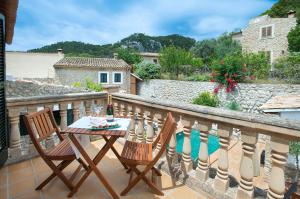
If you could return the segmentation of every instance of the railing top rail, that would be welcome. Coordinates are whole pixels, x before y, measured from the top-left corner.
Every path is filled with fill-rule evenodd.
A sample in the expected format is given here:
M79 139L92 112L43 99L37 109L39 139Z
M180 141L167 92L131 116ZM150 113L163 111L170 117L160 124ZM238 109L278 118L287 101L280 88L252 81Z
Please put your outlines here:
M7 107L24 106L40 104L55 103L67 101L71 101L84 100L91 99L104 98L107 96L107 92L93 92L89 93L88 92L84 93L73 93L58 95L41 96L23 97L19 97L7 98L6 103L7 103Z
M148 107L162 110L175 112L179 114L188 115L194 118L199 118L200 121L205 120L228 126L232 126L236 128L252 130L258 133L275 134L286 136L294 137L298 140L300 140L300 122L298 121L284 119L277 116L270 116L254 113L247 113L203 106L197 105L180 103L172 102L166 100L143 98L139 96L128 94L123 94L115 93L112 98L129 103L137 104Z

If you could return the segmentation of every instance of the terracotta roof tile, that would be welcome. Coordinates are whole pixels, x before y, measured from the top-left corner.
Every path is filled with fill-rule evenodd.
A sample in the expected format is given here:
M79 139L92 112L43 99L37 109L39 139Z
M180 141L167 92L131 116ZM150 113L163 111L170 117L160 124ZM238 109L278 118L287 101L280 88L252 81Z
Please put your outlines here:
M75 57L65 57L54 64L54 67L59 68L68 68L68 67L72 68L76 67L77 68L81 68L85 67L90 68L103 68L122 69L129 69L132 67L129 65L124 61L120 59L106 58L95 58Z
M300 95L287 95L283 96L276 96L272 98L260 107L260 109L264 110L271 109L296 109L300 108Z

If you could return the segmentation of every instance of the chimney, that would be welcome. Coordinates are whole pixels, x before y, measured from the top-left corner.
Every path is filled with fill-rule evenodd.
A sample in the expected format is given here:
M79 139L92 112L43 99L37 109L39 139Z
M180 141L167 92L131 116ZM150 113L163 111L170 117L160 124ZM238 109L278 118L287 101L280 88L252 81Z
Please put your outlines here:
M59 57L64 58L64 56L63 49L59 48L58 50L57 48L57 52L59 56Z
M118 59L118 53L113 53L113 57L114 59Z
M292 10L288 11L288 18L295 18L296 11Z

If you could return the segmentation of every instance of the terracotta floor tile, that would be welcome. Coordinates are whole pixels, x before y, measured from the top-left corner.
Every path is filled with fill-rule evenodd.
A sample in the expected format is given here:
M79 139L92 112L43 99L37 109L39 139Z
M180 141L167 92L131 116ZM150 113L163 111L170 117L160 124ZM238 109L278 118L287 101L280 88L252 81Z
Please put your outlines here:
M7 188L6 187L2 187L2 189L0 186L0 199L7 199Z
M33 177L29 178L25 178L24 180L17 183L13 184L13 186L9 186L10 192L10 196L14 198L15 197L20 196L26 193L29 193L33 191L35 187L35 181Z
M181 186L177 188L169 195L169 196L175 199L181 199L185 198L192 199L197 199L197 197L199 197L194 190L191 189L185 186Z
M15 164L8 166L8 172L14 172L20 170L20 169L31 168L32 164L31 165L31 160L27 160L29 161L26 161Z
M0 187L8 186L7 185L7 173L1 173L0 176Z
M34 191L35 192L31 192L24 194L23 194L14 198L15 199L41 199L41 197L40 192Z
M9 172L8 175L8 180L9 184L14 184L18 182L22 181L27 178L34 178L33 173L33 171L31 167L25 167L27 168L23 168L18 170L14 170L13 172Z

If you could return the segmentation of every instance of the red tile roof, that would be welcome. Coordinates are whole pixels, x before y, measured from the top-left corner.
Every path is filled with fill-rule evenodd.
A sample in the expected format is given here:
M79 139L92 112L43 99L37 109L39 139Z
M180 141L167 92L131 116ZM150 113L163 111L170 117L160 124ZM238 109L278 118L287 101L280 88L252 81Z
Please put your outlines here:
M16 20L17 11L18 5L19 0L1 0L0 3L0 13L2 13L5 17L5 33L6 39L5 37L6 43L11 44L12 42L14 32L14 28Z
M131 69L131 66L129 65L124 61L120 59L106 58L94 58L76 57L66 57L60 60L56 63L54 65L55 68L103 68L122 69Z

